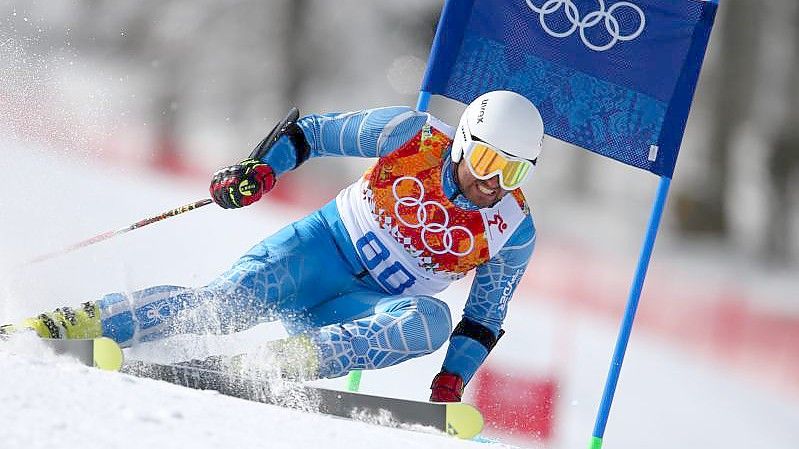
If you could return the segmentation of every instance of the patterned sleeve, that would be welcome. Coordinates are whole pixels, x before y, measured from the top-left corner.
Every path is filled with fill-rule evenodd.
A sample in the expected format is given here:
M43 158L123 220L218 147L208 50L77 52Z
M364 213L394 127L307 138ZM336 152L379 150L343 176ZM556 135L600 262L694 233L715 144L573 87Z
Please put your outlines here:
M476 268L476 275L464 311L463 318L487 328L494 337L498 337L507 312L508 303L523 275L535 246L536 233L532 218L528 215L503 248L490 261ZM469 381L488 355L489 350L478 341L462 335L452 335L443 366L445 371L460 375L465 382Z
M298 122L309 145L309 158L330 156L381 157L393 151L416 135L428 119L429 115L407 107L395 106L343 113L332 113L304 116ZM296 152L287 139L280 139L269 151L263 160L271 165L278 175L282 174L294 168L296 164Z

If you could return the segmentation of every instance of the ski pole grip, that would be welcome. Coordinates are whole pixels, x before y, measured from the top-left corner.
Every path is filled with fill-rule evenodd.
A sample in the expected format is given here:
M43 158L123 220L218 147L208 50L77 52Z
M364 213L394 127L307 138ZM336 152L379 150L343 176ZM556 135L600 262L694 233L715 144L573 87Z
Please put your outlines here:
M261 159L271 147L282 135L286 133L288 126L297 122L299 118L299 111L296 107L292 107L285 118L279 122L265 138L254 148L249 157L251 159L261 160Z

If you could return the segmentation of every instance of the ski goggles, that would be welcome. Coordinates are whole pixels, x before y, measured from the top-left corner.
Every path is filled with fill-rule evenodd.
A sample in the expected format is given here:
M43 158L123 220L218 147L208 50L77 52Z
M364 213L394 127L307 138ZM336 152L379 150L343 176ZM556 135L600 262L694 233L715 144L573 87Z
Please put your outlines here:
M535 161L511 157L483 142L470 140L464 152L464 157L471 172L478 179L485 180L499 174L499 184L505 190L512 190L518 188L525 180L535 165Z

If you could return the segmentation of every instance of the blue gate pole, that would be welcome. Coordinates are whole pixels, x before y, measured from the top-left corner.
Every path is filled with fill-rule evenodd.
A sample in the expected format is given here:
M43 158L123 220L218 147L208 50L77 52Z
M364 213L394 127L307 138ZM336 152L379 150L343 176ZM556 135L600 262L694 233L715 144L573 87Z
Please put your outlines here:
M650 217L647 231L639 258L634 279L629 295L619 334L616 343L609 371L597 416L590 446L591 449L601 449L604 434L619 376L644 282L669 190L671 179L661 176Z
M426 112L428 108L431 95L429 92L424 91L420 91L419 96L417 102L416 110Z

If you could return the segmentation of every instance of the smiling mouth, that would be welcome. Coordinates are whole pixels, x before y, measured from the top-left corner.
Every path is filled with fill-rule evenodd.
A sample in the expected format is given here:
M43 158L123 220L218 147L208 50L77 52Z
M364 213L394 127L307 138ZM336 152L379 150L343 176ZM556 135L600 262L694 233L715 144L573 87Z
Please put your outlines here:
M491 189L487 187L482 184L479 183L475 186L477 186L477 188L482 194L491 196L495 195L496 191L495 189Z

